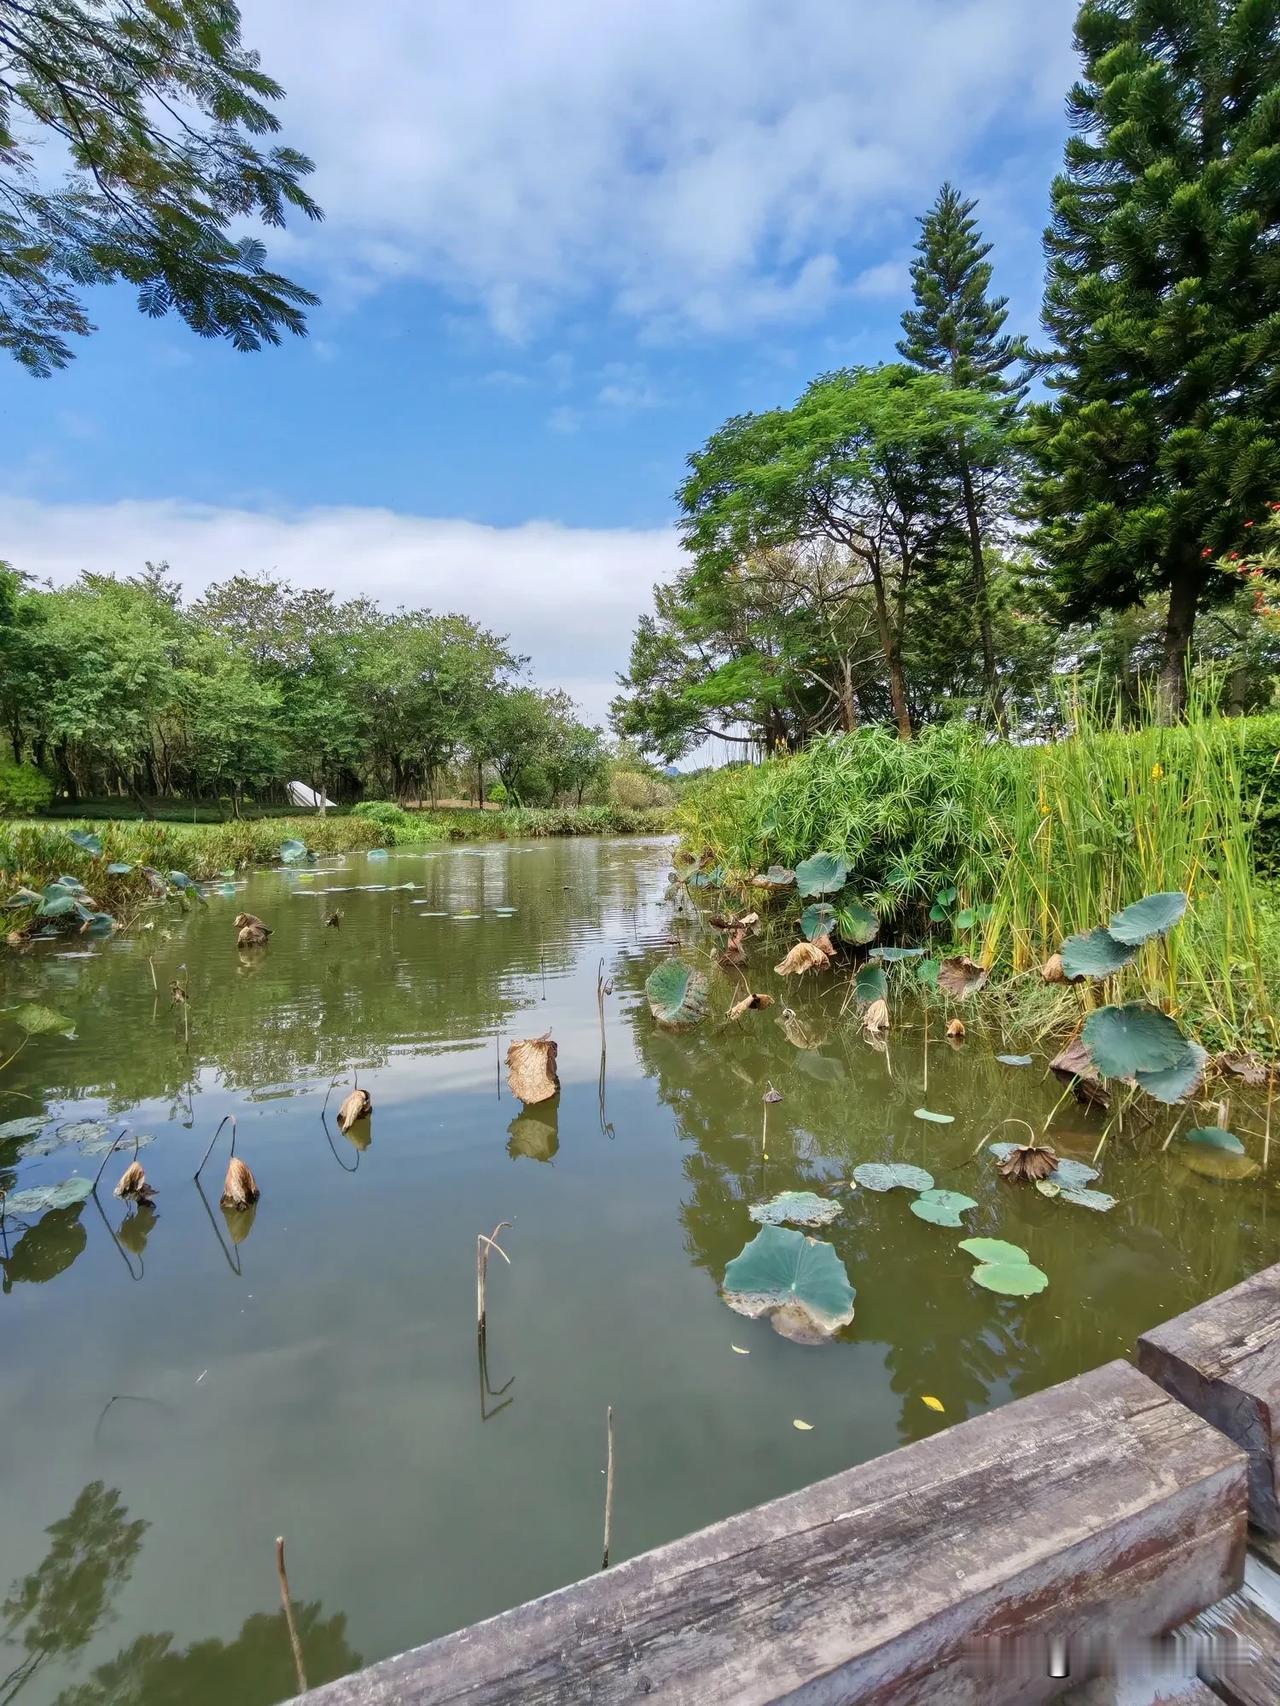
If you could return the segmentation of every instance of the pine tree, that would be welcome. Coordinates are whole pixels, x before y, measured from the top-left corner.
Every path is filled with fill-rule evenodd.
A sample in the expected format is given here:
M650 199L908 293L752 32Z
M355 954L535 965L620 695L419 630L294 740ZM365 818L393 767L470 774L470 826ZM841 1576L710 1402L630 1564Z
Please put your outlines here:
M1002 332L1007 318L1007 299L988 296L993 270L987 258L991 250L972 216L978 203L964 198L951 184L944 183L930 211L919 220L921 231L911 272L916 309L904 312L899 352L915 366L945 375L952 386L1008 396L1010 427L1022 392L1008 377L1008 369L1023 357L1023 344ZM1002 471L1000 457L994 467L976 468L971 454L962 447L958 459L968 544L972 568L972 586L981 642L984 686L993 715L1003 728L1004 719L984 554L985 535L991 531L990 487Z
M1197 613L1203 603L1233 590L1209 560L1246 540L1245 528L1280 491L1280 0L1084 0L1075 29L1084 75L1070 93L1065 169L1053 184L1044 320L1054 346L1041 360L1052 399L1032 412L1031 447L1037 466L1029 491L1039 539L1070 617L1087 619L1103 609L1124 609L1157 590L1169 595L1160 691L1167 716L1185 706L1187 661Z

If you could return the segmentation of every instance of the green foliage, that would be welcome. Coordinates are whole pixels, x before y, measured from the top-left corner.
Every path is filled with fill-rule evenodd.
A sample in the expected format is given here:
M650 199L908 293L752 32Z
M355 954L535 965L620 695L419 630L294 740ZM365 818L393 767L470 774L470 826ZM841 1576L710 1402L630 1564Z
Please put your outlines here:
M174 310L202 337L225 337L240 351L280 343L282 332L305 333L303 308L317 301L308 291L266 268L266 250L257 236L231 234L257 222L280 228L291 209L317 220L321 212L301 185L312 163L291 147L257 148L255 140L280 128L272 106L284 93L241 42L239 9L228 0L166 0L139 6L103 5L100 0L41 0L38 5L6 8L0 32L6 65L0 88L0 152L5 162L5 195L0 220L0 342L32 373L44 376L72 360L67 338L92 331L78 291L122 279L137 287L139 309L152 319ZM53 144L66 175L59 185L40 167L41 144Z
M398 827L410 822L409 814L396 802L381 800L364 800L351 807L351 815L370 822L386 826Z
M31 764L0 761L0 815L25 816L37 814L47 808L53 794L53 785L48 776Z
M1273 6L1253 0L1168 0L1162 4L1084 0L1075 27L1084 75L1072 91L1064 171L1053 183L1044 320L1053 344L1041 363L1052 398L1031 411L1030 445L1038 468L1029 493L1040 524L1038 538L1068 615L1087 619L1102 607L1122 609L1154 589L1171 593L1163 660L1167 702L1180 705L1186 649L1199 605L1226 592L1222 577L1201 558L1244 546L1245 526L1280 489L1280 436L1274 425L1280 358L1273 331L1280 295L1272 245L1280 208L1280 180L1274 164L1280 43Z
M705 975L676 959L669 959L658 965L645 981L645 992L653 1017L664 1027L675 1030L688 1029L700 1023L707 1013L708 995Z
M790 1310L803 1311L808 1325L817 1335L826 1336L852 1320L855 1292L832 1245L784 1227L766 1224L749 1244L726 1266L722 1292L728 1306L750 1317Z
M1072 936L1063 943L1060 951L1065 975L1069 978L1106 978L1121 970L1135 959L1138 948L1117 941L1105 927L1099 926L1089 932Z

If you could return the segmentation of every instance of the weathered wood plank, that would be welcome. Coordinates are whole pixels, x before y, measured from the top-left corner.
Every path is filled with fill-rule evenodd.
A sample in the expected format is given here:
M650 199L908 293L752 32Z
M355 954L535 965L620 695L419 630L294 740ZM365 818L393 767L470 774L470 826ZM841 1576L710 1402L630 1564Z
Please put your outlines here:
M1144 1334L1138 1341L1137 1365L1148 1376L1238 1443L1249 1455L1250 1519L1267 1534L1280 1534L1280 1474L1276 1455L1280 1442L1280 1266L1272 1266L1209 1301Z
M499 1706L608 1706L651 1694L677 1706L754 1706L782 1700L816 1706L853 1702L971 1706L1052 1698L1065 1684L1048 1675L1047 1639L1059 1635L1078 1653L1166 1630L1235 1589L1242 1574L1245 1540L1245 1460L1229 1440L1118 1361L624 1563L604 1573L313 1692L311 1706ZM993 1664L999 1638L1022 1643L1001 1669Z

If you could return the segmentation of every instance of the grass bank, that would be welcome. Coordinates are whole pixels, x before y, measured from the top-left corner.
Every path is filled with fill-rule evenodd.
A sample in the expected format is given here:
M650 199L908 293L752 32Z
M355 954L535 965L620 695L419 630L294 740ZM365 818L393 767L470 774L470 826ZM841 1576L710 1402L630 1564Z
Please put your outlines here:
M676 808L685 846L739 880L775 861L790 867L820 849L845 856L851 866L844 895L862 901L881 917L883 937L969 954L997 971L996 989L1025 979L1027 1004L1077 1013L1092 991L1043 992L1038 969L1068 935L1091 929L1143 894L1182 888L1192 899L1187 921L1161 945L1145 948L1133 966L1107 984L1108 999L1145 997L1186 1015L1210 1041L1251 1043L1274 1051L1280 1011L1280 918L1270 877L1280 863L1280 716L1236 719L1197 713L1185 726L1127 729L1072 708L1078 734L1048 746L989 744L961 724L944 725L904 744L878 730L819 742L797 755L712 776Z

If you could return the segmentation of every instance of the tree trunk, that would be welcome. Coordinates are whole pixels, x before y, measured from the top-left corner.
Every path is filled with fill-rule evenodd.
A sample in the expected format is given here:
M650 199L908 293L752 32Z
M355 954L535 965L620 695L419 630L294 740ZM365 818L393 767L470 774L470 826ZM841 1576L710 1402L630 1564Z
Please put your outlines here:
M1008 734L1002 689L999 682L992 631L990 605L977 504L970 467L966 461L963 465L962 484L973 575L973 588L979 628L984 686L991 714L1001 734Z
M843 729L848 733L856 732L859 726L859 714L853 686L851 665L847 656L842 659L840 696L841 714Z
M1158 706L1161 720L1169 724L1180 720L1186 712L1189 660L1199 598L1204 582L1204 570L1192 555L1185 554L1174 569L1170 584L1169 601L1164 640L1164 654L1158 687Z
M913 736L906 689L906 684L899 636L891 619L885 594L883 580L878 563L872 565L872 578L881 648L888 670L891 703L900 738L908 741Z

